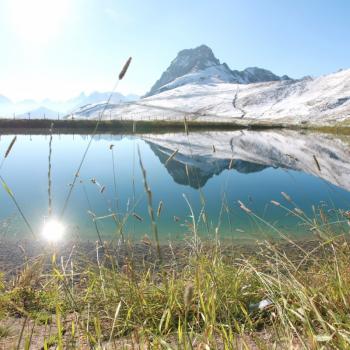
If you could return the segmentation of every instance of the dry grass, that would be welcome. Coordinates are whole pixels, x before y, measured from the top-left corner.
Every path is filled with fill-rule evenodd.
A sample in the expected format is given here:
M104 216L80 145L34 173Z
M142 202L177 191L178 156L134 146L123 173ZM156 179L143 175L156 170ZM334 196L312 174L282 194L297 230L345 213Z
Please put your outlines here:
M183 250L179 249L171 256L172 247L167 248L166 262L160 263L156 256L156 245L150 242L144 243L152 254L134 257L132 252L124 255L122 262L116 258L118 252L116 247L110 246L106 249L98 248L98 264L85 259L79 254L67 255L65 259L57 261L55 255L36 258L7 283L2 284L0 297L1 327L6 330L0 338L3 348L10 344L21 344L19 348L45 348L45 343L50 343L62 349L87 348L116 348L138 346L149 349L245 349L296 348L319 349L323 348L348 349L350 345L350 260L350 247L344 236L332 237L328 236L306 249L296 244L291 251L284 246L267 242L258 246L255 254L245 254L233 247L226 246L222 243L202 244L194 250L189 246ZM268 301L266 306L259 309L258 304L263 300Z

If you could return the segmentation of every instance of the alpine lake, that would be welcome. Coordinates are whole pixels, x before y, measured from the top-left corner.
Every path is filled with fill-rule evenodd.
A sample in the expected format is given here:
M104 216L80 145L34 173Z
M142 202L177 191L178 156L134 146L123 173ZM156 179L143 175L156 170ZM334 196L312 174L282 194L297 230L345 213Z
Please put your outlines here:
M154 222L157 226L160 242L186 240L195 231L202 239L213 239L218 236L222 239L256 241L262 239L278 239L281 234L300 239L313 237L313 221L328 217L324 224L335 230L345 230L348 224L344 214L350 208L350 137L311 132L303 132L288 130L236 130L232 131L208 131L187 133L144 134L124 135L98 134L94 136L77 134L1 135L0 144L1 156L4 160L1 168L2 186L0 193L0 211L1 239L12 240L97 240L99 234L102 240L118 239L122 236L136 241L148 237L153 240L149 209L153 208ZM10 153L4 159L6 148L17 135ZM92 141L79 172L77 170L90 141ZM52 232L47 232L47 226L50 222L59 225L59 230L51 225ZM61 237L55 237L57 229ZM144 170L143 175L140 159Z

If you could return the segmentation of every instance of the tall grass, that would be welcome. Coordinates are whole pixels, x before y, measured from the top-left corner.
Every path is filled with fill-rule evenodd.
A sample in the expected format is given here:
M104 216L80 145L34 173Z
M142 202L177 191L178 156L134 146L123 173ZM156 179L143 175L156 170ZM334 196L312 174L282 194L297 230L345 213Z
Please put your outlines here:
M126 242L130 249L129 254L120 267L115 266L112 245L103 251L96 249L96 258L88 261L83 250L68 254L65 262L57 263L58 255L37 258L25 265L16 277L6 277L7 284L1 283L0 310L2 317L0 324L5 330L6 320L22 320L11 325L0 339L0 344L11 346L16 343L18 348L47 348L51 344L59 349L74 348L119 349L124 347L164 349L264 349L281 348L320 349L324 348L348 349L350 345L350 259L350 248L346 234L334 235L329 227L334 225L320 210L313 219L305 219L322 234L309 246L304 243L287 242L278 244L265 240L253 254L250 248L238 248L223 241L199 242L198 232L194 232L196 244L187 246L174 242L170 245L162 245L154 241L143 241L133 246ZM256 215L241 202L242 209L249 215ZM158 248L162 252L163 262L158 259ZM346 223L347 213L340 213Z

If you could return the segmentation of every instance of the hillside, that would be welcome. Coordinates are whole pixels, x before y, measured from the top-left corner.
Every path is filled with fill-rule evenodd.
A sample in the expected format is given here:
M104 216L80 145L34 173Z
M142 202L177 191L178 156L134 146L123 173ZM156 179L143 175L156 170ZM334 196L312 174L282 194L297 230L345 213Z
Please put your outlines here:
M221 63L207 46L201 46L195 49L181 51L161 77L153 86L147 96L135 102L121 104L109 107L103 118L126 119L140 120L145 119L188 119L242 122L246 124L255 121L280 122L290 124L307 123L321 125L327 125L345 120L350 117L350 70L345 70L315 78L307 77L300 79L292 79L287 76L278 76L267 70L260 68L248 68L242 71L231 70L226 63ZM104 106L94 106L94 110L81 108L74 117L81 118L98 118Z

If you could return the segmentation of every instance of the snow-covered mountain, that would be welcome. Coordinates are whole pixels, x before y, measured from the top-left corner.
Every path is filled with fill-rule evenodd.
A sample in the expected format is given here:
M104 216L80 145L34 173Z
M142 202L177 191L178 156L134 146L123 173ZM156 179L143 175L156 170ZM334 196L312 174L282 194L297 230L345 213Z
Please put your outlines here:
M321 178L339 187L350 190L350 152L349 147L350 137L339 138L333 135L314 133L302 133L290 130L274 131L246 131L190 133L190 138L185 134L178 134L148 135L143 137L177 183L188 185L195 188L202 187L212 177L231 167L237 171L247 173L261 171L268 167L288 169L299 171ZM176 154L171 161L166 162L176 149Z
M265 69L253 67L240 71L230 69L226 63L220 63L209 47L203 45L196 48L181 51L144 98L135 100L135 96L123 96L117 93L113 95L110 105L106 106L108 93L94 93L88 96L84 94L65 102L55 102L47 101L31 108L44 107L56 112L64 113L67 117L96 119L102 115L102 119L161 120L187 119L200 121L231 122L243 125L250 125L257 122L280 123L287 125L329 125L350 120L350 68L316 78L306 77L299 79L292 79L285 75L280 77ZM9 102L0 102L0 117L2 112L1 106L8 108ZM28 108L22 112L29 112Z
M115 110L115 109L118 105L118 103L123 103L121 102L113 103L110 101L107 105L107 100L103 100L105 101L95 103L85 104L75 109L68 114L67 113L66 118L71 118L73 117L78 119L81 118L88 118L96 116L97 114L100 115L103 111L104 117L105 118L109 115L111 119L111 112Z
M32 118L30 119L36 118L53 119L57 119L59 116L59 112L54 111L48 108L44 107L41 106L29 112L18 115L16 115L16 118L21 119L27 119Z
M70 100L66 101L66 111L70 111L76 109L85 105L98 104L96 103L106 102L111 95L110 103L114 104L118 104L122 102L128 102L137 100L139 96L133 95L124 95L120 93L116 92L110 93L112 92L100 92L96 91L88 95L82 93L78 96Z
M0 95L0 117L12 117L14 113L19 118L27 118L29 113L33 118L43 118L44 114L48 118L55 117L59 114L64 115L74 112L79 108L83 106L92 105L106 102L111 94L111 92L98 92L96 91L90 94L81 93L80 95L65 101L57 101L49 99L45 99L41 101L30 100L28 99L17 102L13 102L5 96ZM128 102L137 100L138 96L130 94L126 96L117 92L113 92L110 102L116 105L123 102Z
M141 99L135 102L116 105L103 115L104 118L143 120L183 120L185 116L188 120L226 122L234 122L239 125L248 125L259 122L280 123L287 125L331 125L337 122L343 122L350 119L350 69L316 78L307 78L299 80L285 80L269 82L244 84L218 82L205 84L189 83L168 90L153 96ZM98 118L103 106L88 114L81 110L78 117Z
M350 118L350 69L314 78L308 76L301 79L291 79L287 76L278 76L269 71L259 68L248 68L242 71L232 70L224 63L221 64L208 47L203 45L195 49L181 51L151 89L147 96L137 101L113 106L101 118L107 118L140 120L175 119L181 120L185 117L189 120L225 122L232 122L243 125L249 125L256 122L281 123L288 125L330 125L336 122L342 122ZM105 105L95 106L93 111L80 109L78 114L73 116L79 118L98 118Z
M221 63L214 55L211 49L205 44L193 49L186 49L179 52L176 58L172 61L170 65L157 82L153 85L151 89L145 96L149 96L190 83L202 84L217 83L237 83L246 84L251 83L273 81L287 80L291 79L287 76L280 77L267 70L256 67L251 67L241 71L236 70L232 71L226 63Z

